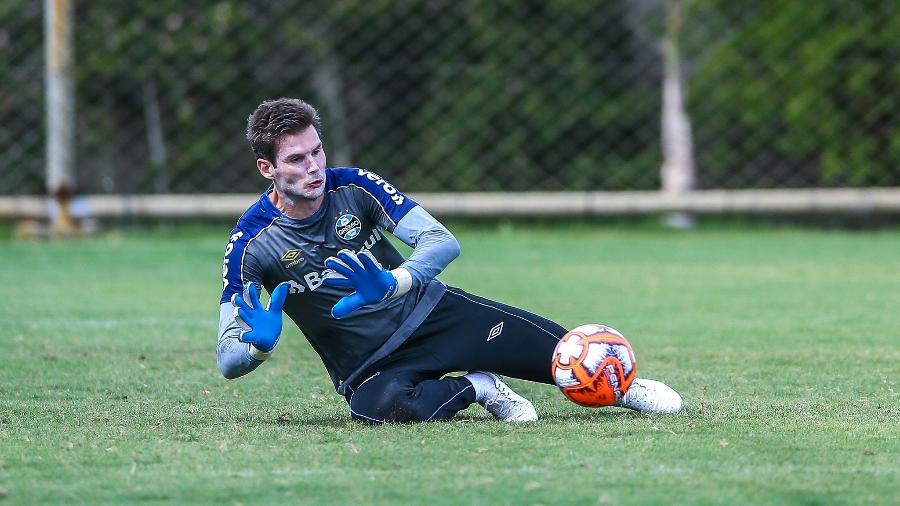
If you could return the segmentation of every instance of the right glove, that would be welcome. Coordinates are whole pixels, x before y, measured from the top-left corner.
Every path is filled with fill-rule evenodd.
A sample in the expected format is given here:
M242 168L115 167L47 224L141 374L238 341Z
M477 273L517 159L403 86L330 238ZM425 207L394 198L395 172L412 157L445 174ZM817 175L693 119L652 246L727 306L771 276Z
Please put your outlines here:
M323 283L328 286L334 286L354 289L352 293L340 299L333 307L331 311L333 317L338 319L345 318L365 305L377 303L390 297L397 293L398 281L392 273L386 270L382 266L370 251L364 250L357 254L347 248L338 252L336 257L329 257L325 262L325 266L333 270L333 274L325 278Z
M259 296L259 289L257 283L248 283L241 294L233 294L231 303L235 306L234 313L235 320L243 328L238 338L242 342L248 343L263 353L270 353L277 344L282 328L282 309L289 291L289 286L288 282L282 282L273 289L267 308L263 308Z

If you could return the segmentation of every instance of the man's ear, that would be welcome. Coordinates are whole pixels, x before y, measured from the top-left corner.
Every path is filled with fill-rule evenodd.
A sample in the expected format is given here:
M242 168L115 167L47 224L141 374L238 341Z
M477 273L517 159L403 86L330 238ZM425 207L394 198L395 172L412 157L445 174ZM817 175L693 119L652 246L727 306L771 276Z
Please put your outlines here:
M271 180L275 180L274 168L271 162L265 159L259 158L256 161L257 167L261 175L265 178Z

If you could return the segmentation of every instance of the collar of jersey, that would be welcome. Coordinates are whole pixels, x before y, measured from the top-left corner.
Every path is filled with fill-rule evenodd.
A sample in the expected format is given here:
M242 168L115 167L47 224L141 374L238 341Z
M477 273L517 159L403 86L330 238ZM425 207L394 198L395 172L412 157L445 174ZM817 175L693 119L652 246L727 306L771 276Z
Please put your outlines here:
M260 201L263 208L267 211L278 217L279 221L287 224L304 225L318 221L324 215L330 192L326 191L321 206L311 215L302 219L293 218L281 212L268 197L269 193L274 191L274 184L270 184L267 190L261 196Z

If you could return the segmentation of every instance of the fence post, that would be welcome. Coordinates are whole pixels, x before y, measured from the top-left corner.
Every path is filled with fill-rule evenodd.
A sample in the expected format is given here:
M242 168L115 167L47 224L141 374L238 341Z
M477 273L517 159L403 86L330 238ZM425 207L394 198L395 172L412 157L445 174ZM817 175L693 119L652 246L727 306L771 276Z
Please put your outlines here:
M683 0L666 0L666 31L663 43L664 64L662 126L662 148L664 159L661 176L663 193L675 195L692 190L695 182L692 137L690 121L684 105L684 82L682 74L679 46L679 38L684 19L684 9ZM674 212L666 215L666 223L673 228L690 228L694 226L694 216L683 212Z
M45 45L46 51L45 68L47 128L46 154L47 158L46 176L47 192L57 199L58 211L52 218L51 229L53 235L70 235L77 232L77 224L71 215L69 204L75 190L74 163L74 140L75 136L74 121L74 92L72 76L73 67L72 30L72 2L68 0L45 0Z

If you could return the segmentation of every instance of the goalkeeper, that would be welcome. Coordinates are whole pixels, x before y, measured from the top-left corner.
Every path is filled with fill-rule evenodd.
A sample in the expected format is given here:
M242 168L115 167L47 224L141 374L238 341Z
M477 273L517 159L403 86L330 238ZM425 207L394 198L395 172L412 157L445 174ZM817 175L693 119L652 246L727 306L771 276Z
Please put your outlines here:
M459 244L451 233L419 205L378 175L358 168L327 168L316 109L299 99L284 99L262 102L248 119L247 137L256 156L257 169L272 185L246 210L231 233L225 251L217 358L218 368L227 379L235 378L253 371L275 352L282 329L282 310L298 326L322 360L339 394L345 396L352 418L366 423L405 423L449 419L476 401L501 422L524 422L538 420L533 404L513 391L501 380L501 375L554 385L549 366L555 346L567 329L543 317L448 286L435 278L459 253ZM623 407L652 412L674 412L681 408L680 396L662 383L637 378L621 402ZM389 232L414 249L405 260L383 235ZM272 295L267 305L260 303L260 285ZM454 371L469 371L464 376L445 376Z

